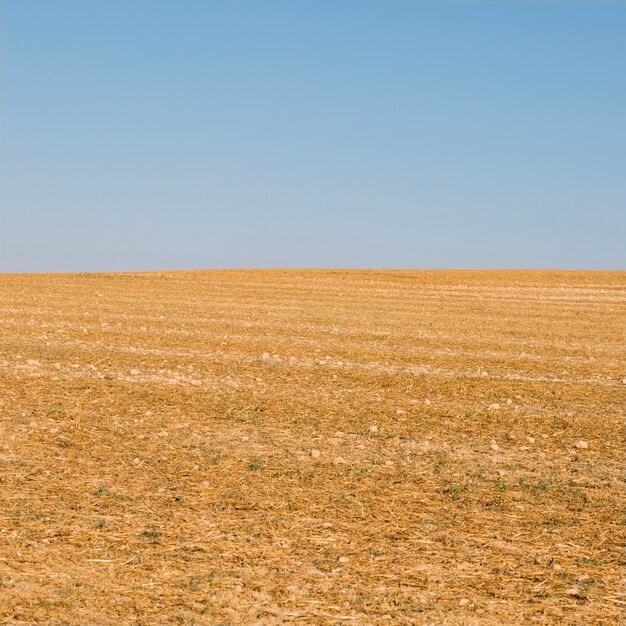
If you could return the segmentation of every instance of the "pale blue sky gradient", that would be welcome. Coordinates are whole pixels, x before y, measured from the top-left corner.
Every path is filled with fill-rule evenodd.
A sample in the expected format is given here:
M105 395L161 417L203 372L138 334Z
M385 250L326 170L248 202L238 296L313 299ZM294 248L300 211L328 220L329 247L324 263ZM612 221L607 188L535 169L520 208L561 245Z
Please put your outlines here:
M582 2L307 0L4 0L2 11L2 55L0 127L0 272L172 269L226 267L490 267L623 269L626 265L626 3Z

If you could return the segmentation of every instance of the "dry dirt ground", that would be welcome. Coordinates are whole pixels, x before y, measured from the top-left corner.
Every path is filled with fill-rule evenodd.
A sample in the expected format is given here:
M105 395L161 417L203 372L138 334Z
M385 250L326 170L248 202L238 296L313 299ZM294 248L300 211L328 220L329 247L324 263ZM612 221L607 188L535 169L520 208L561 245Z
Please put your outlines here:
M334 271L183 271L133 274L0 275L0 622L11 624L618 624L626 606L621 579L624 574L624 324L626 308L626 272Z

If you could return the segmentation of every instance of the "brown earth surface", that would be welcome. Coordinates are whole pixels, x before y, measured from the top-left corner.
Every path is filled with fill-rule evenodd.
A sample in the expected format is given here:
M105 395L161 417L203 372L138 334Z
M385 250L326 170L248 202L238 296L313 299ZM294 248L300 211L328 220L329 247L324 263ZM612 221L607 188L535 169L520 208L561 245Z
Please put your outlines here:
M244 270L113 274L0 275L0 622L11 624L618 624L624 613L624 341L626 272Z

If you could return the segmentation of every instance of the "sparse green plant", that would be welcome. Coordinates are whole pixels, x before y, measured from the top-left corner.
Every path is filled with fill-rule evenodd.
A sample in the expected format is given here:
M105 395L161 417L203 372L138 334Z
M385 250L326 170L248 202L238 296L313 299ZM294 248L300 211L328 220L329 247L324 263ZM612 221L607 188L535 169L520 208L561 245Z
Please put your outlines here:
M159 538L161 534L157 531L151 528L148 528L141 533L141 537L147 539L151 540L155 540Z
M261 470L264 466L264 460L259 457L253 457L250 461L248 465L248 469L252 471L256 471Z

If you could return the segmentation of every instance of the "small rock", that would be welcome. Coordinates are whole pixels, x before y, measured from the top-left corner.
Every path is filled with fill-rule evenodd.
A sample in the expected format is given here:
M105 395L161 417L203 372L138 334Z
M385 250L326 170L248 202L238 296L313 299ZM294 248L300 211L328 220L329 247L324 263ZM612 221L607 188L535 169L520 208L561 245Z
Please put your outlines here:
M575 445L576 448L581 449L587 449L588 447L588 442L584 440L579 440Z
M466 598L464 598L459 601L459 606L465 606L469 604L470 602L470 600Z
M565 589L565 593L569 595L576 596L580 594L580 590L576 587L573 587L566 590Z
M528 443L534 444L536 440L535 439L534 437L530 436L528 436L527 439Z
M424 402L424 403L426 406L430 406L431 405L431 401L429 399L425 399Z
M398 415L402 415L406 414L406 411L402 409L398 408L396 411L397 416Z
M378 426L374 425L373 425L369 428L369 432L373 433L377 433L378 431Z
M316 449L312 449L314 450L311 450L311 454L312 458L319 458L321 454L320 450Z
M489 410L499 410L500 408L500 407L499 403L494 403L488 406Z
M349 562L349 558L345 556L340 556L338 560L339 563L345 563Z
M335 457L332 462L334 465L338 465L347 464L347 462L343 457L339 456L337 457Z
M498 445L495 440L492 439L490 444L490 448L495 451L500 451L500 447Z
M262 355L262 359L265 360L269 360L271 358L269 353L268 352L264 352Z

